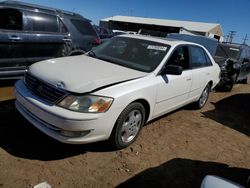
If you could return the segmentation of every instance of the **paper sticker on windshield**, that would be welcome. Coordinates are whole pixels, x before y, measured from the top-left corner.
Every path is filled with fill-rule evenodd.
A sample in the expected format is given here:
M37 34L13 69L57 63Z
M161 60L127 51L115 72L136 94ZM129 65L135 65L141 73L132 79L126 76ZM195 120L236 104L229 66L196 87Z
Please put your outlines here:
M167 47L162 46L150 45L146 48L152 50L166 51L167 51Z
M239 49L235 48L230 48L230 50L237 51L239 51Z

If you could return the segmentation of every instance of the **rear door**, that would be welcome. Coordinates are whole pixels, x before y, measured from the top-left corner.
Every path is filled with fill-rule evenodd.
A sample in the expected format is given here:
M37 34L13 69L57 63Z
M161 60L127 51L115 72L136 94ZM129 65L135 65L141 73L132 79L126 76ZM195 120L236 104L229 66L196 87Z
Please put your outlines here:
M213 68L212 63L205 50L202 48L198 46L189 46L190 53L191 57L190 59L191 61L191 65L193 76L193 80L192 84L189 98L194 99L198 97L200 97L201 94L204 89L209 82L211 77L211 71L213 71Z
M28 36L26 32L24 30L24 25L23 12L17 9L7 8L0 8L0 71L7 70L13 70L13 69L17 71L20 69L25 69L26 67L26 44L28 40Z
M67 42L66 37L67 39L67 30L64 29L65 32L61 32L60 28L60 24L61 24L60 20L57 16L39 12L32 12L26 11L25 16L27 19L27 27L26 29L29 34L29 39L27 45L27 60L29 65L35 62L62 56L67 55L65 52L65 47Z

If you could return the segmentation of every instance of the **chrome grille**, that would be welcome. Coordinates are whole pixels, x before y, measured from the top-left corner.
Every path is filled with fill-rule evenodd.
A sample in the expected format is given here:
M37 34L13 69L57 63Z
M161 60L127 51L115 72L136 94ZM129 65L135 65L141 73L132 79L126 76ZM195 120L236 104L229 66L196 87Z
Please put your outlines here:
M28 73L26 73L25 76L25 82L28 88L36 95L42 99L50 103L51 104L53 104L57 102L63 98L67 93L65 91L59 90L59 89L44 82L40 80Z

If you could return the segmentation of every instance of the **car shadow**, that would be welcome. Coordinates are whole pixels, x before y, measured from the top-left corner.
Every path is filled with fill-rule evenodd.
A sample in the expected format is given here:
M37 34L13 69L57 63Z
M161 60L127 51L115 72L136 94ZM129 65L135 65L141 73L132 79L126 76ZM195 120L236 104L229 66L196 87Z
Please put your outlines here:
M206 175L213 175L221 177L227 179L244 186L245 185L250 174L250 170L241 168L229 167L229 165L220 163L203 161L199 161L187 159L176 158L169 161L157 167L147 169L144 171L136 175L130 179L123 183L122 183L116 187L121 188L131 187L136 188L149 188L154 187L161 188L187 188L200 187L202 181Z
M12 79L8 80L0 80L0 87L10 87L15 85L15 83L19 80L17 79Z
M10 100L8 101L0 102L0 115L1 119L0 128L0 147L10 154L17 157L28 159L32 159L45 161L58 160L66 158L77 155L83 154L87 152L105 152L112 151L112 147L111 149L106 142L101 142L92 144L80 145L74 145L64 144L57 141L49 137L41 132L24 119L15 108L14 100Z
M215 109L211 110L212 111L203 112L203 117L211 119L222 124L240 132L248 136L250 136L250 116L249 118L250 112L250 94L237 94L223 99L215 103L211 103L214 105Z

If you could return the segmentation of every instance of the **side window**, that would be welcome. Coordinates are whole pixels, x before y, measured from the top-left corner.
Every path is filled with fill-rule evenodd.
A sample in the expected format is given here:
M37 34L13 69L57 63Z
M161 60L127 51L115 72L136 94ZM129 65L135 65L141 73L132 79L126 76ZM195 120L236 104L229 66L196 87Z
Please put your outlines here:
M250 48L248 47L244 48L244 49L241 54L240 58L240 62L242 63L246 62L243 60L247 59L246 60L250 61Z
M23 28L23 19L22 12L18 11L20 10L12 9L0 9L0 29L6 30L10 30L21 31Z
M188 47L180 47L176 49L172 54L170 58L167 63L169 65L175 65L182 66L183 70L186 70L190 68L189 65L189 54Z
M58 20L57 16L50 15L48 14L32 12L27 12L27 16L29 20L28 29L29 31L40 32L58 33L59 31L59 27Z
M191 65L193 69L197 68L201 68L204 67L209 66L208 62L207 62L209 59L210 58L206 57L206 53L202 48L194 46L190 46L191 56ZM211 64L211 61L210 62Z
M208 53L204 52L205 54L206 60L207 62L207 66L212 66L212 64L211 60L207 54Z
M248 46L247 50L248 54L247 53L248 56L247 57L250 61L250 48Z
M85 21L75 19L71 19L71 21L77 30L83 35L96 35L96 33L94 29L90 23Z
M246 48L242 50L240 57L241 60L248 58L248 53L247 55L248 52Z

